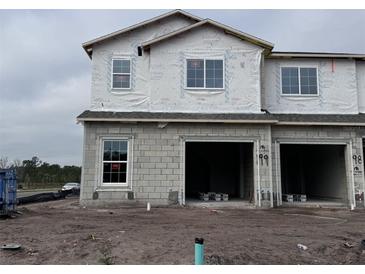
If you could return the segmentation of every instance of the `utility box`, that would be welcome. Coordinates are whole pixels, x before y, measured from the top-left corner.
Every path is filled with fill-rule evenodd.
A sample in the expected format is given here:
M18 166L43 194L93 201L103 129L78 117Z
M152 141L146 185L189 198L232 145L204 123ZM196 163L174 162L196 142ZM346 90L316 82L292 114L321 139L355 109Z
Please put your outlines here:
M17 198L17 187L16 174L15 169L0 169L0 215L8 215L12 212L16 210Z

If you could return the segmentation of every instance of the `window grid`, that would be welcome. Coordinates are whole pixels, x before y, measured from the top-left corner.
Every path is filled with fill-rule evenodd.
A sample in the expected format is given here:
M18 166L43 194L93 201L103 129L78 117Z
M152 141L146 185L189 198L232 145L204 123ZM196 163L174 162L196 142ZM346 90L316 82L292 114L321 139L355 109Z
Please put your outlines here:
M185 74L186 72L185 88L188 89L205 89L220 90L225 88L224 77L224 59L219 59L203 58L195 59L191 58L193 59L186 59L186 67ZM207 75L206 62L208 61L218 61L222 62L222 77L218 77L214 78L215 82L217 79L217 81L221 80L222 84L221 87L207 87L207 79L208 79L212 79L210 77L208 78ZM189 80L193 80L194 79L190 79L189 74L188 68L190 60L202 61L203 65L203 85L198 87L194 86L189 86Z
M120 90L126 89L130 89L131 87L131 61L130 59L118 58L113 58L112 61L112 71L111 83L112 89L122 89ZM121 60L120 65L116 65L116 64L119 60L120 62ZM118 79L119 77L120 87L118 81L115 81L115 79ZM126 66L125 63L129 63ZM116 85L118 82L118 86ZM117 70L120 69L119 71Z
M191 86L192 83L194 88L204 88L205 84L205 63L204 59L188 59L187 62L187 86ZM199 67L202 66L202 68ZM190 85L189 84L191 81Z
M300 68L300 84L301 94L317 94L317 73L315 68L306 68L302 67L304 68Z
M223 60L205 60L206 65L205 74L206 78L205 83L207 88L223 88Z
M282 90L283 94L298 94L300 93L299 88L299 69L296 67L283 67L281 72L282 78ZM287 75L285 74L288 73Z
M127 140L113 139L107 139L102 141L102 184L111 184L126 185L128 182L128 161L129 155L128 151L129 145Z
M317 96L318 94L318 68L316 67L281 67L281 91L282 95L300 95ZM299 91L295 93L291 93L291 88L289 94L288 92L284 92L284 87L287 86L283 84L283 79L287 77L283 77L283 69L291 69L295 68L297 69L298 87L297 85L298 90ZM305 75L303 77L302 75L302 71L303 69ZM302 81L306 82L303 85ZM312 71L311 73L308 71Z

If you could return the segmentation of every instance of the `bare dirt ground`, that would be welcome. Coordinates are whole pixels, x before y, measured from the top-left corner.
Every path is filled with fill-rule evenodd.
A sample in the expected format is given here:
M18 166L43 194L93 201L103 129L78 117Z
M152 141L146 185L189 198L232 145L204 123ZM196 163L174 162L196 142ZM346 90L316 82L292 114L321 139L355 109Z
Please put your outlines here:
M248 209L243 210L233 209L224 209L214 210L206 208L153 208L149 213L143 208L118 208L100 209L82 208L78 206L78 200L74 198L58 201L35 204L19 207L22 214L13 219L0 219L0 244L13 243L21 243L22 249L15 251L0 250L0 264L192 264L194 260L194 237L201 237L205 239L206 264L365 264L365 254L361 249L361 240L365 238L365 210L350 211L343 209L304 209L286 208L262 210ZM308 247L307 251L299 249L296 244L302 244Z

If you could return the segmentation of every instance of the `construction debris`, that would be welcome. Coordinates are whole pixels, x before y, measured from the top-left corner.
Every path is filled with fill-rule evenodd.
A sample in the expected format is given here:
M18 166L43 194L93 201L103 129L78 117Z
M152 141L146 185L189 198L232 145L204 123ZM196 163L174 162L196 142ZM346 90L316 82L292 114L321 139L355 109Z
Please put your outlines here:
M33 256L40 254L39 253L39 251L31 248L29 248L26 252L28 255Z
M308 249L308 247L302 244L297 244L297 247L302 250L304 251Z
M221 201L222 199L222 195L218 193L216 194L215 195L215 201Z
M209 201L209 194L207 193L200 193L200 199L204 201Z
M21 248L21 245L19 244L13 243L9 243L11 244L5 244L1 246L1 249L6 250L16 250Z
M286 202L306 202L307 200L307 196L304 194L282 194L282 200Z
M223 213L223 211L219 210L212 209L211 211L210 209L210 212L218 214L219 213Z
M200 199L200 200L205 201L213 200L214 201L228 201L229 199L229 195L225 193L221 193L210 192L206 193L199 193Z
M345 242L344 245L346 248L351 248L355 246L355 244L350 244L349 242Z
M294 201L299 202L306 202L307 200L307 199L306 195L302 194L293 194L294 200Z

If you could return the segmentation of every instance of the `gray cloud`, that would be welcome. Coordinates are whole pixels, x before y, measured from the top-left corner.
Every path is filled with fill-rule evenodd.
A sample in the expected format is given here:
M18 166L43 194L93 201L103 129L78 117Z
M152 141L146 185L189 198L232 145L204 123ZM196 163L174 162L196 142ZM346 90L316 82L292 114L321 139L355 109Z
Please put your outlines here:
M90 94L90 76L91 62L81 48L81 43L163 13L162 10L43 10L0 10L0 155L6 155L11 159L17 158L26 159L36 155L45 161L64 164L80 164L82 155L82 127L75 124L75 117L88 107ZM309 51L365 53L365 10L353 11L297 10L189 10L188 11L204 18L208 17L274 43L276 51Z

